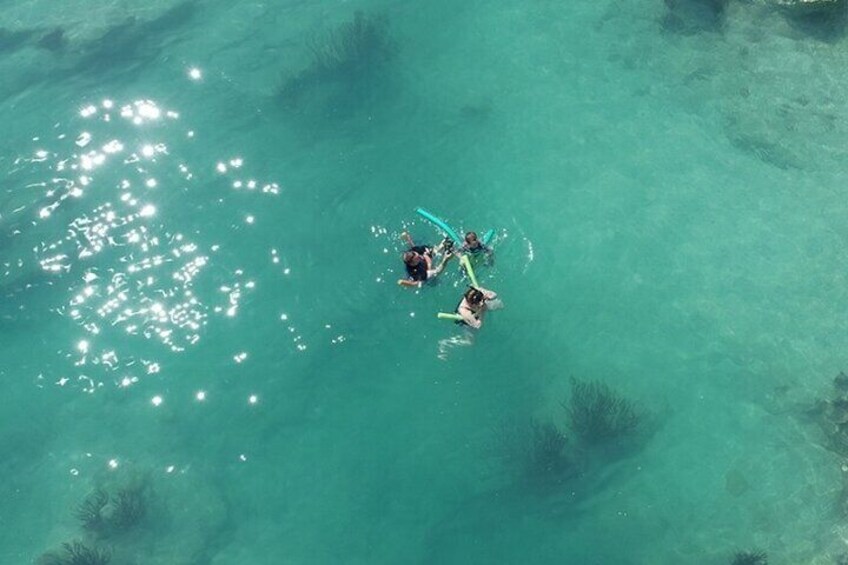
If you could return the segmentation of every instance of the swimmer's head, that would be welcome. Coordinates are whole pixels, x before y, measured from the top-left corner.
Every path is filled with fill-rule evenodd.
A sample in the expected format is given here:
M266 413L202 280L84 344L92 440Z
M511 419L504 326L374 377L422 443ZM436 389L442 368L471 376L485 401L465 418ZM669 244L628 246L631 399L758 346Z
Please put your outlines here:
M467 246L473 248L479 247L481 244L475 231L471 231L465 234L465 241Z
M475 306L482 304L485 300L485 296L483 292L478 289L472 287L465 292L464 297L470 305Z
M418 265L421 260L421 256L414 251L408 251L403 254L402 258L405 264L413 267Z

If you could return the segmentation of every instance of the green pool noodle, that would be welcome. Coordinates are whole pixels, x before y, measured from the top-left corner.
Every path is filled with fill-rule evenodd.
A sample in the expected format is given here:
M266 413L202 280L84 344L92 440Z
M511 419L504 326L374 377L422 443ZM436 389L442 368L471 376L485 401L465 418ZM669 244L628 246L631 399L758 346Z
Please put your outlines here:
M454 313L450 313L440 312L436 315L440 319L452 321L462 321L463 319L461 315Z
M479 288L479 285L477 279L470 261L467 255L462 255L460 258L460 263L465 269L471 281L473 287Z

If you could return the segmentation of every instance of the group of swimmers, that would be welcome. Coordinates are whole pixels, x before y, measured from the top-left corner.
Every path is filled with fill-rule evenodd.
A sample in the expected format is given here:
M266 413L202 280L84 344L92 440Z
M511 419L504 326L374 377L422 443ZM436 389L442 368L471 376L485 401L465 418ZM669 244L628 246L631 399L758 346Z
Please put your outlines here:
M484 257L486 264L493 264L493 253L491 248L480 240L475 232L466 232L463 244L458 250L454 249L453 240L447 238L440 244L435 247L415 244L408 232L402 232L401 237L410 248L401 256L406 268L407 277L398 281L400 286L420 288L427 282L432 280L442 273L448 262L455 256L465 255L475 258ZM461 319L456 322L476 329L482 326L484 315L491 302L498 297L495 292L476 286L470 286L464 293L455 310ZM439 261L436 266L437 257Z

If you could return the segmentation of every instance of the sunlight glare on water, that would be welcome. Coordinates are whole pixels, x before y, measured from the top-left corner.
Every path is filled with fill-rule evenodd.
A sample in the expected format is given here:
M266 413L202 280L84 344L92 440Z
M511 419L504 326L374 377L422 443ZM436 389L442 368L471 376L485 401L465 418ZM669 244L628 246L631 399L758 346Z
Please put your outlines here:
M156 340L172 352L181 352L201 341L206 326L218 316L234 317L244 296L256 286L240 267L232 269L230 282L214 292L203 281L208 271L219 268L216 257L221 246L234 243L221 239L213 246L199 244L172 219L181 216L180 201L196 192L207 190L214 179L192 171L206 169L209 164L188 162L169 150L170 139L184 134L187 128L176 111L164 108L152 100L138 100L123 104L108 99L97 105L84 106L79 112L84 130L75 135L59 134L51 150L36 149L31 158L17 161L34 165L31 175L45 179L28 184L43 189L36 225L41 233L63 234L40 243L35 253L43 271L71 278L66 302L56 311L80 328L76 354L66 354L74 366L56 378L59 384L78 381L88 393L108 382L125 387L162 368L153 349L150 356L137 357L137 339ZM243 176L244 159L236 157L215 164L215 170L232 188L275 197L280 192L278 185ZM238 364L248 356L243 352L233 358ZM151 402L157 407L163 399L156 395Z

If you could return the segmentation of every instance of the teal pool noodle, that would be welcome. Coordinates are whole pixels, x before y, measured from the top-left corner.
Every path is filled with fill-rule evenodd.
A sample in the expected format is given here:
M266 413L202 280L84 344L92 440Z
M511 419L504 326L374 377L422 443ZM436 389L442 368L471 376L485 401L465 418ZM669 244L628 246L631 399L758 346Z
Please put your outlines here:
M496 233L494 229L489 229L483 236L481 240L483 244L488 246L494 237Z
M455 231L442 220L429 212L421 208L417 208L415 212L435 225L443 231L458 245L462 246L463 241Z

